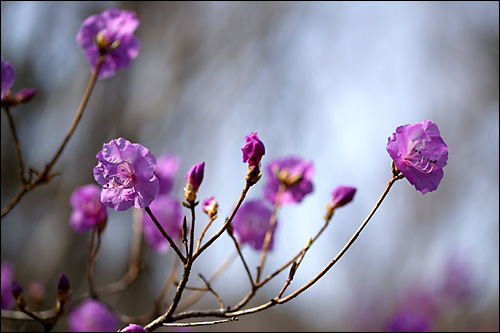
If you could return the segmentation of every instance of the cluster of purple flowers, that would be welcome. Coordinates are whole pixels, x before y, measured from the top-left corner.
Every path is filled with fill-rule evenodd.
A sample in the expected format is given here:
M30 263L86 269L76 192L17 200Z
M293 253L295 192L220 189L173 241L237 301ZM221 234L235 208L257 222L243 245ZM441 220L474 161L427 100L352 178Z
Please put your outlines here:
M133 207L140 209L148 207L168 234L177 241L182 235L182 214L180 201L172 195L180 160L174 155L163 155L157 159L146 147L119 137L106 143L96 156L98 162L93 171L94 177L99 186L92 184L76 188L70 199L73 210L69 223L78 233L104 227L107 219L107 206L121 212ZM266 169L267 182L264 186L262 198L246 201L239 209L233 220L233 228L240 242L248 244L256 250L261 250L273 213L273 206L301 203L314 189L313 181L314 167L312 162L297 156L286 156L269 162ZM94 71L99 66L98 78L112 77L117 70L127 68L138 54L139 42L133 34L140 24L134 12L117 9L109 9L100 14L90 16L83 23L76 37ZM400 173L423 194L436 190L443 176L443 168L447 165L448 149L441 136L436 124L426 120L422 123L400 126L388 140L387 150L395 164L395 175ZM72 331L112 331L117 329L118 319L105 305L94 299L87 299L71 312L67 321ZM245 143L242 148L243 163L248 163L247 186L255 184L261 177L261 162L266 149L256 131L245 137ZM1 91L2 103L17 103L29 100L37 92L33 89L23 89L11 99L10 90L15 80L15 73L11 65L2 59L1 68L2 72ZM186 175L185 199L189 208L196 206L196 195L204 177L205 161L192 166ZM148 214L144 214L142 222L145 238L153 250L164 253L168 250L169 244ZM334 210L351 202L356 192L356 187L340 185L332 191L332 198L327 205L328 216L331 217ZM12 289L12 272L8 265L2 265L2 309L12 305L12 297L4 297L4 289ZM212 220L217 214L218 204L213 196L203 201L203 209ZM122 331L126 332L146 332L141 326L132 324ZM69 292L69 282L63 278L60 289ZM415 322L414 329L419 330L426 322ZM272 249L275 238L274 229L268 249ZM19 295L21 291L14 283L14 295Z

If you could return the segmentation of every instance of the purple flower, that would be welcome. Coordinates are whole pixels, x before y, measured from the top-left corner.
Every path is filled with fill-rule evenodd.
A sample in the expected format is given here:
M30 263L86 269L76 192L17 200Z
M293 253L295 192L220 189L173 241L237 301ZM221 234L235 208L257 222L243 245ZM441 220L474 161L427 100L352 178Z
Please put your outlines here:
M388 139L387 150L397 168L408 180L418 190L424 194L436 190L444 174L443 167L446 166L448 158L448 148L441 137L437 125L428 120L426 120L421 123L406 125L398 127L393 135Z
M238 234L238 238L241 243L247 243L257 250L262 249L264 240L269 227L269 223L272 213L272 209L262 200L251 200L242 205L237 212L232 222L234 232ZM273 245L274 234L277 224L277 220L271 238L268 249L271 250Z
M127 327L120 331L121 332L147 332L144 328L139 325L135 324L129 324Z
M155 170L155 174L159 181L159 194L163 193L168 194L172 190L175 176L177 171L179 167L179 158L175 156L170 154L166 154L158 157L156 166Z
M175 240L181 238L183 218L180 202L172 198L166 194L160 194L155 199L150 206L151 211L170 237ZM153 250L164 254L170 247L168 240L162 235L158 228L152 220L149 214L143 214L143 229L145 238Z
M106 206L100 201L101 192L101 188L94 184L90 184L78 188L73 192L70 201L73 208L73 211L70 218L70 224L77 232L85 232L94 229L100 222L104 222L106 220L107 216Z
M410 308L411 309L406 308L399 311L390 319L386 327L386 331L391 332L427 332L431 331L433 321L431 317L428 315Z
M156 158L148 149L141 145L136 143L132 143L122 138L111 140L108 144L104 144L102 149L96 156L98 163L93 170L95 179L103 188L101 194L101 201L106 205L113 208L118 211L122 211L134 206L137 208L144 208L150 205L159 191L159 182L154 173L156 162Z
M7 92L12 86L15 81L16 77L15 71L11 65L8 61L4 61L3 56L1 59L1 100L4 100L4 98Z
M94 70L101 54L105 54L105 59L99 73L99 78L105 78L113 76L116 71L120 69L124 69L130 66L132 60L138 56L139 42L133 35L139 24L135 12L113 8L106 10L100 14L93 15L89 17L83 22L76 39L78 44L83 49Z
M265 146L259 138L257 132L253 132L246 136L245 139L246 143L241 149L243 153L243 163L247 163L251 166L255 166L259 165L263 155L265 154Z
M282 197L282 203L298 203L302 201L305 196L313 191L313 186L311 179L314 172L313 163L296 156L292 156L272 161L268 166L268 182L264 188L264 197L273 203L276 203L276 196L281 182L282 183L286 184L286 189Z
M202 207L204 212L208 214L210 218L214 217L217 213L218 207L218 205L214 197L211 197L204 200L203 203Z
M200 163L193 165L190 169L186 175L187 184L185 190L185 197L188 202L194 202L196 198L196 194L204 176L204 170L205 162L200 162Z
M345 205L352 201L356 191L356 188L347 186L340 185L332 191L332 199L328 204L329 208L331 209L335 209L337 208Z
M0 305L1 309L9 309L12 305L14 300L12 295L11 288L13 280L14 272L13 266L9 261L4 261L1 265L1 297L0 299L1 303Z
M117 330L118 321L114 314L103 304L93 299L87 299L69 314L68 319L68 324L72 332L112 332Z

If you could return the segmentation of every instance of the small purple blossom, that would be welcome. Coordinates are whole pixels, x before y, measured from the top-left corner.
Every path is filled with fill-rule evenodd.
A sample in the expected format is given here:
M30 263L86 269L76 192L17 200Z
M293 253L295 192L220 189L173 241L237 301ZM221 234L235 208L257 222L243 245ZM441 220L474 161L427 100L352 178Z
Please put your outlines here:
M406 308L398 311L389 321L386 328L386 331L391 332L427 332L431 331L433 320L430 316L425 313L420 312L410 308Z
M311 181L314 171L313 163L296 156L290 156L284 158L273 160L267 167L268 181L264 188L264 197L273 203L276 203L276 196L281 182L282 183L286 183L287 185L282 197L282 204L287 203L298 203L302 201L305 196L313 191L313 185Z
M269 227L269 222L272 215L272 210L264 200L252 200L244 203L237 212L232 222L234 231L238 236L239 241L242 243L247 243L257 250L262 249L265 237ZM268 249L272 251L275 230L278 223L277 220L271 238Z
M155 170L155 174L159 181L159 194L169 194L173 187L175 177L180 163L179 158L174 155L168 154L158 157L156 166Z
M139 24L135 12L113 8L104 11L100 14L91 15L83 22L76 39L78 44L83 49L94 70L101 54L105 54L105 59L99 73L99 78L105 78L113 76L117 70L128 68L131 64L132 60L137 57L139 49L139 42L133 35Z
M397 168L408 180L418 190L424 194L436 190L444 174L443 169L446 166L448 158L448 148L441 137L440 132L436 124L428 120L419 123L411 124L398 127L391 137L388 138L387 150Z
M354 196L356 192L356 188L347 186L340 185L332 191L332 199L328 204L329 208L331 209L335 209L337 208L345 205L352 201Z
M218 205L214 197L211 197L204 200L202 206L203 211L208 214L210 218L211 218L217 214L218 206Z
M119 332L147 332L144 328L139 325L135 324L129 324L129 325Z
M265 147L263 143L259 138L257 132L253 132L246 136L245 139L246 143L241 149L243 153L243 164L248 162L249 166L258 166L261 160L263 155L265 155Z
M133 206L141 209L149 206L156 196L159 190L159 183L158 178L154 174L156 162L156 158L148 149L141 145L136 143L132 143L122 138L112 140L108 143L103 145L103 148L96 156L98 163L93 170L95 179L103 188L101 194L101 200L106 206L111 207L118 211L126 210Z
M100 223L106 220L107 216L106 206L100 201L101 191L102 189L98 186L94 184L90 184L78 188L73 192L70 201L73 208L73 211L70 218L70 224L77 232L84 232L92 230Z
M16 76L14 69L8 61L4 61L3 56L1 59L1 100L3 100L7 93L15 82Z
M14 300L12 295L11 288L13 280L14 275L14 271L13 266L10 262L4 261L1 265L1 297L0 299L1 303L0 305L1 309L7 309L11 308Z
M87 299L69 314L68 319L68 324L72 332L112 332L117 330L118 321L114 314L103 304L93 299Z
M151 204L150 208L156 218L171 238L175 240L180 238L182 231L182 226L183 220L180 202L166 194L159 194ZM143 214L143 229L145 238L153 250L164 254L170 247L168 240L163 236L158 228L152 220L149 214Z

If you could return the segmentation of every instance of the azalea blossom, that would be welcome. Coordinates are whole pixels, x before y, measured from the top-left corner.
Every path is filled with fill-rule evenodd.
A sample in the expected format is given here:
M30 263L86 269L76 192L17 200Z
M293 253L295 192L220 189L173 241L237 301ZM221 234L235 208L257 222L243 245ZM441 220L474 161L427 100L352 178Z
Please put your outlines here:
M107 207L100 201L101 192L101 188L94 184L90 184L78 188L71 194L70 202L73 208L73 211L70 218L70 224L77 232L84 232L92 230L100 223L105 221L107 217Z
M436 124L428 120L419 123L406 125L398 127L391 137L388 138L387 150L397 168L404 176L418 190L424 194L436 190L444 174L443 169L446 166L448 158L448 148L440 135L440 132Z
M31 88L24 88L20 90L12 97L9 91L13 85L15 81L16 77L16 73L11 65L8 61L4 61L3 56L1 59L1 99L4 105L14 105L27 102L33 98L36 94L38 90Z
M139 21L133 11L111 8L99 14L92 15L83 22L76 39L78 44L83 50L94 70L101 55L105 55L105 59L100 69L98 76L100 78L112 77L117 70L128 68L131 64L132 60L137 57L139 49L139 42L133 34L139 25Z
M102 187L101 200L106 206L111 207L118 211L122 211L134 206L141 209L149 206L156 196L159 190L159 183L158 178L154 174L156 162L155 156L145 147L137 143L132 143L125 139L121 138L112 140L108 143L103 145L103 148L96 156L98 163L93 170L95 179Z
M264 197L273 203L276 203L276 197L280 184L285 184L286 188L282 198L282 204L287 203L298 203L302 201L305 196L313 191L313 185L311 181L314 171L313 163L296 156L290 156L283 158L274 160L269 164L267 169L268 181L264 188Z
M3 261L1 264L1 296L0 301L1 301L0 305L1 309L9 309L14 303L14 299L12 295L11 288L14 276L14 269L12 264L8 261Z
M16 78L16 75L14 70L10 63L8 61L4 61L3 56L1 59L1 100L4 100L6 94L10 89L14 83Z
M243 153L243 163L247 163L251 166L258 166L262 158L265 153L265 147L263 143L259 138L257 132L253 132L246 136L245 139L246 143L241 149Z
M178 157L174 155L170 154L166 154L158 157L155 169L155 174L159 181L159 194L166 194L170 193L173 187L175 178L179 167L180 161Z
M247 243L257 250L262 249L265 236L269 228L269 222L272 215L272 210L266 202L262 200L250 200L241 205L236 214L232 222L234 232L238 235L238 238L241 243ZM274 234L278 223L277 220L271 237L268 249L271 250L273 246Z
M87 299L71 312L68 317L68 324L72 332L112 332L117 330L118 320L116 317L105 305L98 301L93 299Z

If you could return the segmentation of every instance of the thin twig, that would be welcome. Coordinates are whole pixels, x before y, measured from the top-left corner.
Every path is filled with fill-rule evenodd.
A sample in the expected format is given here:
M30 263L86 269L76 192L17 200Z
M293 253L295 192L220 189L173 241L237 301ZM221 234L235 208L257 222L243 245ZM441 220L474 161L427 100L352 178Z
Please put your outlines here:
M220 236L228 227L234 218L234 217L246 196L249 190L252 185L251 183L247 182L244 189L243 190L239 200L230 216L226 221L222 228L211 238L197 251L194 253L193 257L193 261Z
M26 193L40 184L49 182L56 174L50 174L52 168L62 153L66 145L69 141L77 126L82 116L98 77L98 74L102 64L105 59L105 56L101 56L98 61L94 70L94 71L73 121L66 136L58 150L50 162L46 166L43 172L37 175L36 179L29 183L23 181L20 189L14 197L1 212L1 218L7 215ZM18 155L21 156L20 145ZM24 166L22 171L24 179Z
M7 104L4 108L4 109L8 118L14 141L15 144L18 161L19 167L19 172L21 183L22 185L26 184L26 181L24 173L24 167L21 150L14 121L14 120L10 112L10 108Z
M193 323L167 323L163 324L163 326L172 327L186 327L195 326L212 325L221 323L225 323L233 321L237 321L239 319L236 317L230 317L232 318L222 320L210 321L201 322Z
M238 242L234 236L232 232L228 232L233 241L237 251L241 259L245 269L249 278L252 289L254 289L255 285L253 280L252 275L248 266L244 258L239 245Z
M207 290L209 291L218 299L221 310L222 309L224 308L224 304L219 294L214 290L213 289L210 284L203 276L200 272L199 275L199 277L203 280L206 285Z
M222 275L226 271L236 258L236 252L233 252L217 269L213 275L208 280L212 283ZM180 304L179 309L182 311L189 308L199 300L204 293L203 291L198 291L191 294Z
M144 208L147 213L148 213L155 224L162 234L168 241L170 245L175 251L183 263L186 263L186 259L182 254L171 237L168 234L161 225L156 218L149 207L150 206L148 206Z
M286 184L280 183L278 190L276 195L275 204L269 223L268 229L265 236L262 249L261 256L261 260L259 265L257 269L256 283L258 283L260 279L263 269L267 254L270 242L276 226L277 214L279 208L281 204L282 197L286 189Z
M189 311L177 314L171 317L172 322L173 321L181 320L187 318L212 316L217 317L229 317L245 315L262 311L267 309L275 305L285 303L296 297L313 285L330 269L334 266L356 240L361 232L370 220L381 204L392 186L396 181L404 177L401 175L395 175L389 182L381 197L377 202L375 206L361 225L344 247L330 263L319 273L311 280L303 286L291 294L283 298L277 298L273 299L268 302L252 308L236 311L232 311L231 309L223 310Z
M201 242L206 232L216 218L218 216L216 215L210 217L209 221L206 226L203 230L199 237L195 250L195 252L198 252L199 248L200 248Z

